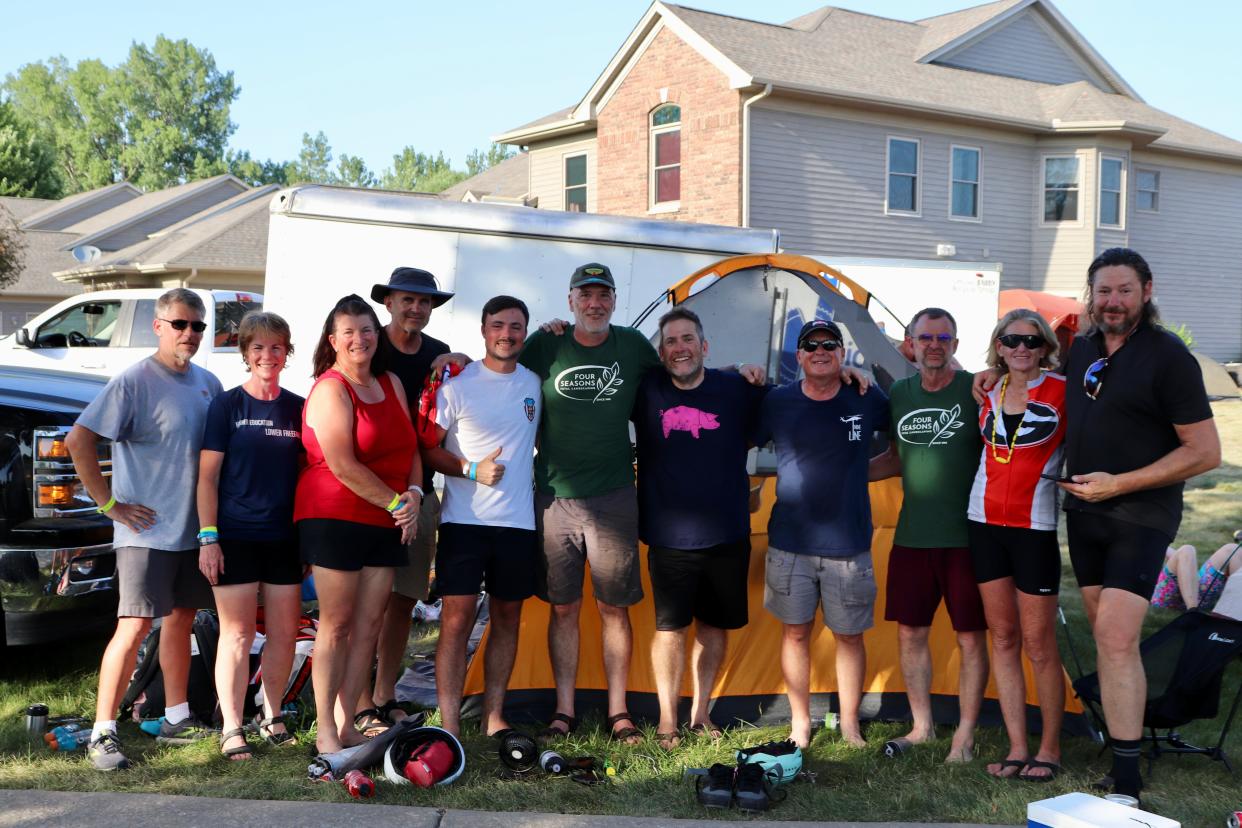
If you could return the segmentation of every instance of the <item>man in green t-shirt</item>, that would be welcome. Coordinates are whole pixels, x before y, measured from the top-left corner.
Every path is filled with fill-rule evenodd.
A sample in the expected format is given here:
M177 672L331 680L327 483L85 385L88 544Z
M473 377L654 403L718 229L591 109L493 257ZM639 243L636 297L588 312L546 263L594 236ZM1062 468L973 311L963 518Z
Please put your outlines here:
M987 676L986 621L968 547L967 530L968 501L982 451L975 403L971 393L972 375L951 366L958 345L956 323L949 311L928 307L916 314L910 326L918 374L895 382L890 389L891 441L887 451L871 460L870 480L902 475L904 496L888 567L885 620L898 622L900 660L913 720L911 732L885 744L885 754L895 758L916 744L934 739L930 692L932 671L929 632L942 597L957 635L961 655L959 675L959 721L946 762L967 762L973 758L974 735Z
M543 409L536 462L536 515L542 539L543 595L552 606L548 635L557 699L556 712L543 736L550 738L575 730L574 699L579 647L579 625L585 565L589 560L596 604L601 617L602 648L608 689L608 724L613 738L633 743L641 738L627 710L626 691L632 648L632 633L628 608L642 599L638 552L638 510L628 425L639 383L648 370L662 364L650 342L637 330L610 324L615 305L615 283L608 266L592 262L576 269L570 279L569 306L575 321L561 337L540 330L529 337L519 362L542 378Z

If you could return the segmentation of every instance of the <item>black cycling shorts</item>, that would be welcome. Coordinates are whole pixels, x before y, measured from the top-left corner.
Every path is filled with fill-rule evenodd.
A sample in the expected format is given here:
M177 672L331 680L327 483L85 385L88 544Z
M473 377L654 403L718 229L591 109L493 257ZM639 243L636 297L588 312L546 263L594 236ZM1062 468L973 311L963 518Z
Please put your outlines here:
M484 588L490 597L507 601L521 601L536 594L539 546L536 530L511 527L453 523L441 523L439 529L436 557L436 580L438 592L443 595L476 595Z
M1016 589L1024 593L1037 596L1058 596L1061 577L1061 558L1056 531L994 525L968 520L969 541L976 582L980 584L1007 577L1013 578Z
M356 572L365 567L403 567L408 561L407 546L401 542L401 530L342 520L322 518L308 518L297 522L302 562L329 569Z
M217 584L222 586L261 583L273 585L296 585L302 583L303 569L296 538L271 541L242 540L222 537L220 543L223 560L223 568L219 575Z
M695 619L719 629L740 629L748 623L748 576L750 561L750 541L746 540L701 549L687 550L655 546L649 548L648 563L658 630L669 631L684 629Z
M1069 510L1067 514L1067 529L1071 561L1080 587L1100 587L1127 590L1150 602L1165 561L1166 550L1173 539L1156 529L1081 510Z

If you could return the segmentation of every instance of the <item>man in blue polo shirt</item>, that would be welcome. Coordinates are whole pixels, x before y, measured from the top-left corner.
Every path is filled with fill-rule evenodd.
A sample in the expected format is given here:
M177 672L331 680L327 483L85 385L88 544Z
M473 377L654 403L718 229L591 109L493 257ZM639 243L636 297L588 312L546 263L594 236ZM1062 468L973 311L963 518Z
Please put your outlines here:
M804 749L810 740L810 638L816 609L822 605L825 624L836 638L836 667L842 736L852 745L864 746L858 714L866 665L863 632L872 626L876 591L871 555L872 524L867 484L873 431L889 429L889 399L877 388L862 396L855 386L842 383L843 333L834 322L813 319L799 332L797 359L804 378L771 391L763 404L756 443L774 442L778 463L777 498L769 524L769 547L766 563L765 607L783 623L782 665L791 711L791 739Z

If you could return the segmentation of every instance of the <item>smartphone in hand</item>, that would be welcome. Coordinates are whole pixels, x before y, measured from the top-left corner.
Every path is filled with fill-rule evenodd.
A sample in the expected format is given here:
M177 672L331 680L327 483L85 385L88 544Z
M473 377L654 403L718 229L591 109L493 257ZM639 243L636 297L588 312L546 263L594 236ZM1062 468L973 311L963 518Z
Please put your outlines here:
M1040 474L1040 478L1058 483L1074 483L1071 477L1065 477L1049 474Z

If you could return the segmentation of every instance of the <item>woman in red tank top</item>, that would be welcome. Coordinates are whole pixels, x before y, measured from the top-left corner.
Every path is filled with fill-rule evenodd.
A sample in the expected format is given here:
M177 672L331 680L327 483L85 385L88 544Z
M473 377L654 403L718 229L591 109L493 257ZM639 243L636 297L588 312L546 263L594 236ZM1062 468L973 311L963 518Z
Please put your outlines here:
M308 464L299 477L294 510L303 560L312 564L321 612L312 673L318 720L317 750L328 754L365 741L352 722L354 706L368 679L380 621L392 584L394 568L406 564L406 544L414 537L421 498L422 466L403 388L377 355L382 328L372 307L355 294L341 299L328 316L314 357L315 382L304 409L302 436Z

